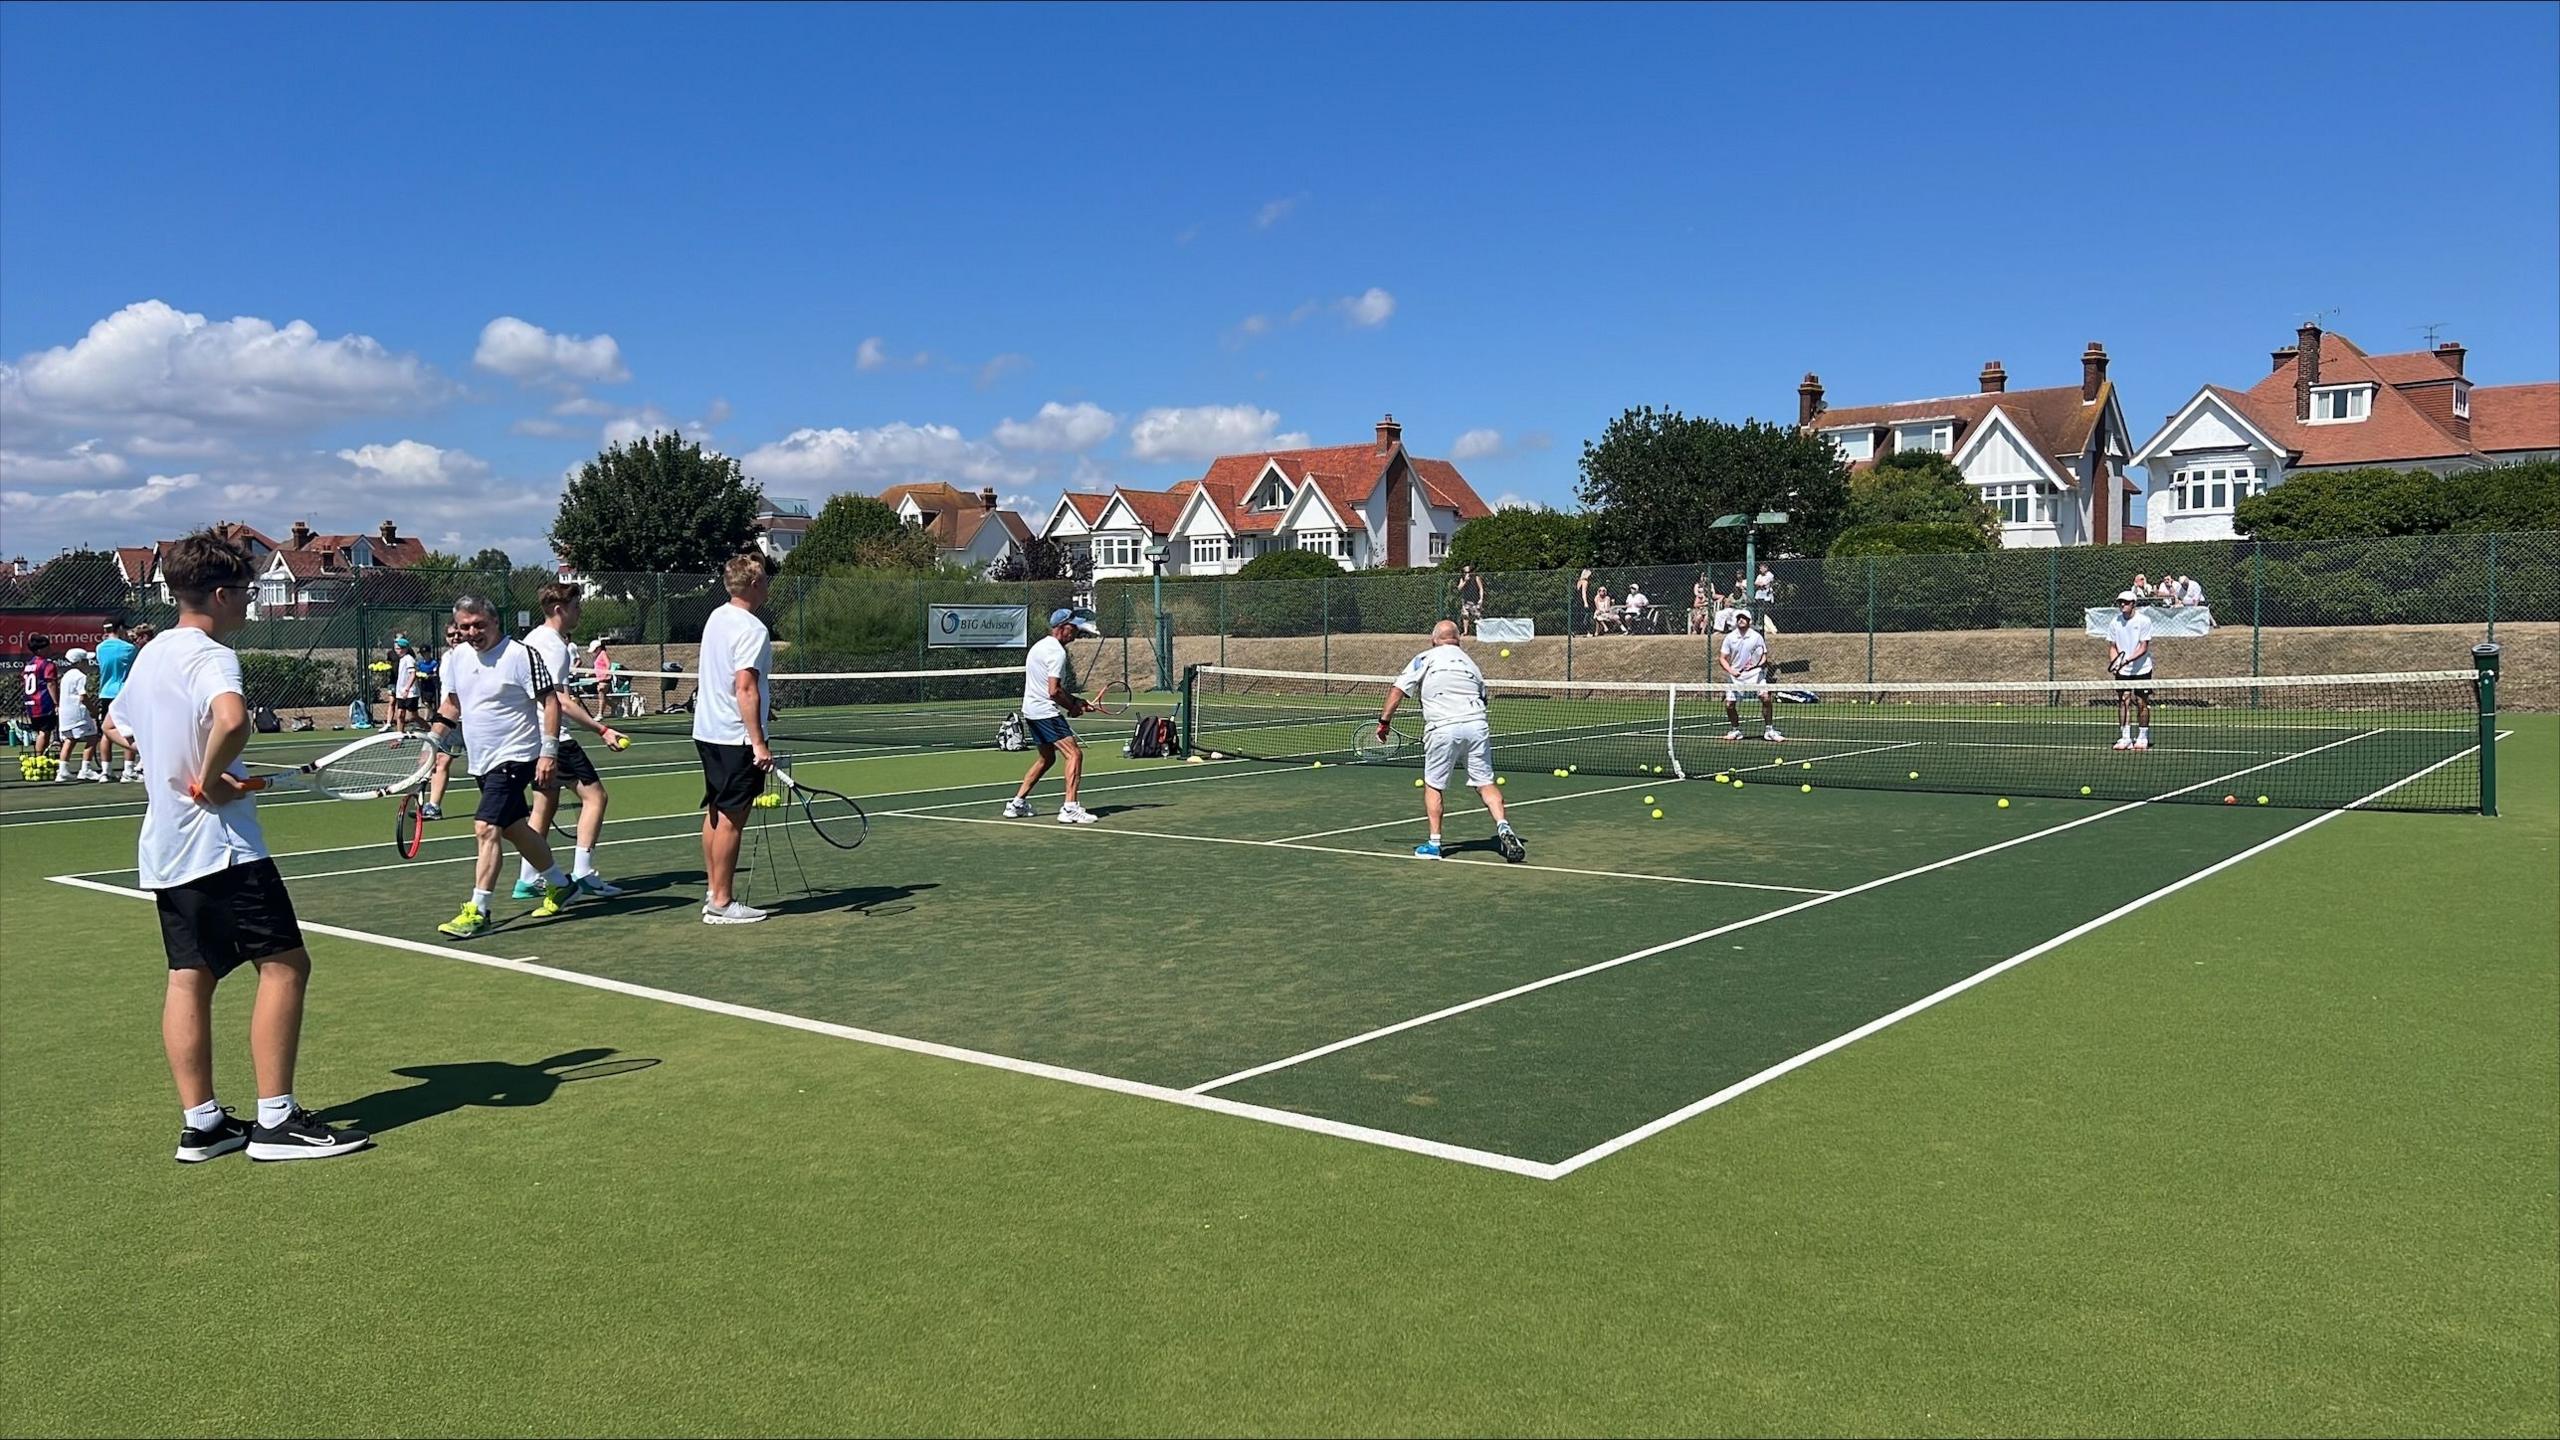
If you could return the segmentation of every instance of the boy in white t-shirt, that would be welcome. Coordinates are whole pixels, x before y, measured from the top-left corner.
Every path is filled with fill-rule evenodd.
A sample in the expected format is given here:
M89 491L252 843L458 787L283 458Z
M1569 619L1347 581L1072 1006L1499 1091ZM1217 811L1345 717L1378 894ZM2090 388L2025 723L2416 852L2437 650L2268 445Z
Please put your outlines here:
M55 777L56 783L69 780L104 782L111 780L103 761L101 749L101 728L90 704L89 651L75 646L66 652L58 681L58 709L60 717L60 751ZM73 749L79 749L82 761L76 777L69 768Z
M2120 751L2147 751L2150 747L2150 728L2153 688L2137 683L2152 678L2154 671L2152 652L2153 622L2141 609L2142 597L2132 589L2118 594L2118 616L2108 624L2108 668L2111 676L2134 683L2118 687L2120 736L2113 748Z
M292 903L268 853L238 762L251 732L237 655L220 640L244 625L257 573L245 549L208 530L172 545L160 570L180 609L179 623L140 650L114 704L111 720L137 739L148 800L139 840L139 884L155 897L169 972L162 1022L164 1046L184 1113L175 1159L194 1164L245 1148L253 1161L292 1161L345 1155L371 1146L365 1131L325 1125L298 1101L292 1087L310 965ZM249 1031L259 1096L255 1124L239 1122L215 1095L211 1012L217 982L242 964L254 965L260 978Z
M753 552L732 557L724 566L723 583L731 599L706 620L699 647L699 672L691 734L705 775L703 843L707 883L702 919L705 924L749 924L766 919L768 912L738 901L733 888L747 815L775 762L768 738L772 644L769 630L755 613L769 595L774 569L771 559Z

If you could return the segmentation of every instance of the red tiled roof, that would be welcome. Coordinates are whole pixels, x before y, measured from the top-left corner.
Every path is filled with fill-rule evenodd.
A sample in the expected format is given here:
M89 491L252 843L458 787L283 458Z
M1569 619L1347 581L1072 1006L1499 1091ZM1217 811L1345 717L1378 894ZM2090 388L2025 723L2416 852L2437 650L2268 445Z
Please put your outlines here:
M2560 381L2490 387L2474 386L2471 395L2472 438L2476 449L2492 454L2537 450L2560 450Z
M1363 507L1375 488L1374 476L1367 483L1348 477L1324 473L1312 473L1307 477L1348 528L1365 529L1368 519Z
M1413 470L1421 479L1433 503L1454 509L1462 522L1491 514L1491 509L1472 488L1450 461L1408 457Z
M1063 497L1089 527L1108 506L1110 498L1109 493L1077 492L1067 492Z
M278 551L269 564L281 563L292 578L298 582L329 576L343 577L347 572L335 563L335 552L311 546Z
M2362 383L2375 386L2368 416L2361 421L2308 424L2296 418L2294 389L2300 356L2290 356L2246 392L2217 391L2238 404L2250 420L2298 457L2291 463L2302 467L2378 464L2471 455L2474 448L2442 427L2388 381L2383 369L2407 370L2408 355L2384 357L2393 364L2380 368L2345 336L2331 333L2321 336L2317 383L2322 387ZM2427 364L2439 364L2426 354Z
M2386 384L2407 385L2446 381L2456 378L2456 373L2446 359L2432 350L2361 357ZM2328 337L2324 337L2323 352L2326 359Z
M2016 426L2031 447L2055 466L2068 483L2078 483L2065 462L2085 453L2092 428L2098 424L2112 397L2112 381L2103 382L2095 399L2083 402L2078 385L1955 396L1871 406L1827 408L1813 419L1810 427L1817 431L1847 428L1879 429L1926 420L1954 419L1955 429L1951 450L1960 449L1995 407ZM1851 462L1853 474L1872 462Z
M1230 529L1238 533L1261 533L1276 530L1282 512L1246 510L1243 503L1267 468L1276 465L1295 491L1314 479L1327 500L1351 523L1362 524L1368 519L1362 509L1385 470L1388 456L1372 443L1217 456L1195 487L1207 492ZM1432 503L1455 510L1462 522L1492 513L1452 462L1408 455L1406 460Z
M979 504L979 500L944 481L893 485L883 490L877 498L895 510L903 499L913 497L920 508L929 513L937 513Z
M1160 491L1133 490L1123 487L1114 492L1152 533L1159 536L1169 535L1187 499L1187 493L1172 490Z
M965 550L974 543L980 531L989 523L995 523L1018 542L1029 540L1031 531L1021 517L1009 510L986 508L982 501L973 501L969 508L938 514L930 527L937 536L937 543L950 550ZM944 536L947 531L949 538L946 543Z
M157 557L156 547L117 547L113 553L125 583L130 586L143 584L151 577Z

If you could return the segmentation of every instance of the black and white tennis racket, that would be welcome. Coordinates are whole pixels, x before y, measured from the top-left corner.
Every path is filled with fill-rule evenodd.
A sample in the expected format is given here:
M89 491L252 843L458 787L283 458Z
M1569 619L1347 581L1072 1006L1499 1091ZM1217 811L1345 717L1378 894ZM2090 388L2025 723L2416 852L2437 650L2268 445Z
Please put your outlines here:
M831 790L805 785L797 779L786 760L777 758L772 770L773 777L782 785L784 802L798 804L805 819L822 840L838 849L851 850L859 847L867 836L868 824L864 811L852 798Z
M1352 748L1355 760L1367 763L1391 761L1411 754L1417 746L1411 737L1391 724L1376 722L1363 722L1354 729Z
M449 742L395 732L373 736L340 748L297 767L282 767L243 779L242 788L253 791L292 791L314 793L335 799L365 801L404 796L422 786L432 776L434 763Z

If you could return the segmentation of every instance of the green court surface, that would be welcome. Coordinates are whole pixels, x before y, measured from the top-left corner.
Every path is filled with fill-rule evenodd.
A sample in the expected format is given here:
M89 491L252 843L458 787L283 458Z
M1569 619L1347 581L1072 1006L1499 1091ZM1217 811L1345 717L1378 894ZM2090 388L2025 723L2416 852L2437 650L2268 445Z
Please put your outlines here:
M1389 766L1095 761L1090 828L1057 825L1053 778L1032 821L998 817L1023 756L801 741L800 773L863 798L870 839L846 853L761 810L741 891L781 913L761 927L706 928L690 743L653 735L606 763L616 792L601 862L630 893L538 922L500 890L498 926L464 945L435 936L469 886L468 824L444 821L417 861L393 855L384 807L284 798L263 811L317 959L302 1095L383 1133L378 1152L322 1167L171 1166L155 921L134 883L131 786L0 786L6 1001L8 1429L107 1433L1650 1431L2550 1433L2559 1423L2560 928L2560 726L2509 719L2499 818L2271 806L2167 804L2204 757L2166 753L2149 793L2105 747L2017 761L2063 795L1940 793L1825 784L1844 734L1699 749L1693 777L1503 770L1528 863L1503 864L1471 794L1450 794L1452 862L1423 863L1413 770ZM192 1361L204 1334L268 1336L317 1376L362 1381L330 1398ZM224 1099L246 1104L245 977L221 1001ZM2380 745L2381 787L2460 752L2430 739ZM305 759L345 736L261 736L255 759Z

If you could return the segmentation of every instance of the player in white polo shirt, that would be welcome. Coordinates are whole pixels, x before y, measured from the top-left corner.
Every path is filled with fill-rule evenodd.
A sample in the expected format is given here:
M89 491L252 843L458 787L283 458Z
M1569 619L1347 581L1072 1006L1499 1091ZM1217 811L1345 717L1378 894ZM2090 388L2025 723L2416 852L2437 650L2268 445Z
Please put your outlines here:
M2154 674L2152 649L2153 625L2150 616L2142 611L2140 594L2128 589L2117 596L2118 614L2108 625L2108 668L2110 675L2124 681L2148 681ZM2148 751L2153 689L2146 685L2130 684L2117 687L2121 736L2112 748L2121 751Z
M526 646L505 638L495 606L482 596L464 595L453 604L453 623L461 641L441 661L445 693L433 722L435 735L449 736L458 725L481 796L474 817L478 849L473 889L455 918L436 928L451 938L471 938L487 928L504 844L511 844L541 873L544 883L535 917L555 916L575 893L544 835L528 823L532 810L527 791L556 784L559 725L557 681Z
M1719 664L1729 679L1724 698L1730 727L1724 739L1735 742L1745 738L1738 703L1756 693L1764 719L1763 740L1776 743L1784 738L1774 724L1774 696L1766 680L1768 653L1764 638L1756 632L1752 613L1746 609L1735 610L1731 630L1719 645Z
M1467 782L1475 789L1495 822L1495 845L1506 860L1517 864L1525 858L1525 845L1507 820L1504 801L1493 774L1486 681L1474 661L1463 649L1457 623L1444 620L1433 626L1432 647L1416 655L1393 683L1376 724L1381 740L1389 734L1394 715L1408 695L1417 699L1422 711L1425 805L1429 836L1413 853L1421 859L1442 859L1444 792L1453 773L1463 761Z

